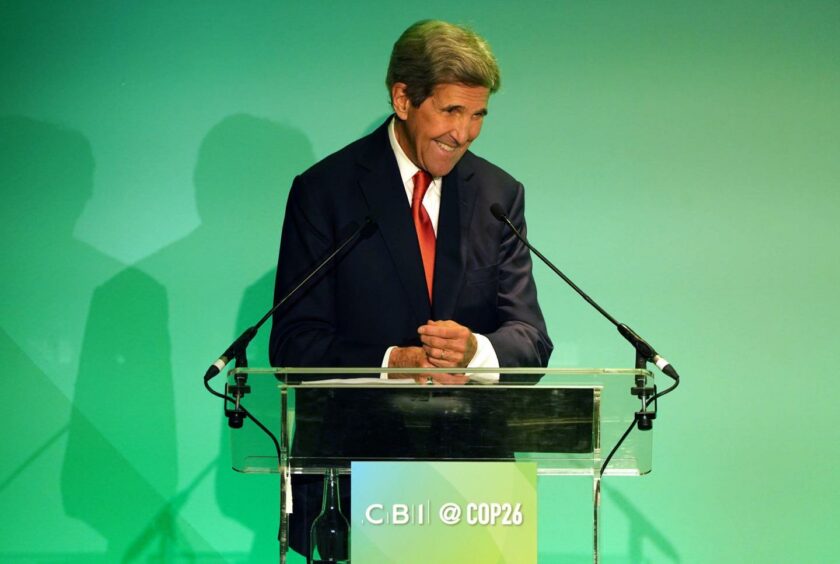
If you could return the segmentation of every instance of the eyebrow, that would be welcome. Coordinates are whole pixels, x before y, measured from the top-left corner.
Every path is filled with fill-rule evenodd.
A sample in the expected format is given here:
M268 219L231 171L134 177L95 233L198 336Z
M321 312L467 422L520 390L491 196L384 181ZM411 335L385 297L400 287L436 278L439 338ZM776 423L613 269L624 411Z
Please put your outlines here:
M442 109L445 111L452 111L458 109L466 109L463 105L453 104L452 105L444 106ZM482 108L481 110L477 111L474 115L488 116L488 112L487 108Z

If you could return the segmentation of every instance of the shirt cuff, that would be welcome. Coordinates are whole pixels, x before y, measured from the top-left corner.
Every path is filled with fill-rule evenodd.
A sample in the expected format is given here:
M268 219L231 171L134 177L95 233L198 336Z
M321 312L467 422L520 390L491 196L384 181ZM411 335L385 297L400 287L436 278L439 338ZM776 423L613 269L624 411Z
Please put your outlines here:
M396 346L391 346L386 349L381 365L382 368L388 368L389 359L391 354L392 350L396 348ZM388 373L383 371L380 375L380 379L388 379Z
M466 368L498 368L500 363L490 340L484 335L473 333L476 338L477 344L477 350ZM468 375L472 381L480 383L495 383L499 381L499 373L469 373Z

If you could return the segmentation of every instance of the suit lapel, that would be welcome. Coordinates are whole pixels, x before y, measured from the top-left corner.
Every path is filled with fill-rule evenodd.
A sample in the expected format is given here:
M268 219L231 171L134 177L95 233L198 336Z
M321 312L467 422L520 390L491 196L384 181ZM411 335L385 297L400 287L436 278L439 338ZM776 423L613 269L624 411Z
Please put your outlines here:
M473 176L471 170L460 162L443 180L436 246L434 283L433 292L433 317L439 320L453 319L455 307L462 284L466 251L465 245L469 239L467 232L476 199L476 191L471 181Z
M396 269L399 278L418 325L425 323L431 316L431 312L419 248L410 210L400 178L398 166L388 141L387 122L371 135L371 145L368 151L361 156L358 163L365 169L360 178L360 186ZM379 274L373 270L370 275L374 277Z

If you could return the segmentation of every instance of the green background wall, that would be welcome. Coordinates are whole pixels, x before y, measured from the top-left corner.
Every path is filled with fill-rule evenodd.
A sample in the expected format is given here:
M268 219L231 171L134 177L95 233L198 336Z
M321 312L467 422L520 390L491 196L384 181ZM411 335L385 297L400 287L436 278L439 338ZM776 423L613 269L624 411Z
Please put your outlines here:
M390 47L402 29L419 18L436 17L472 25L490 40L502 65L503 81L475 150L524 181L531 239L605 306L654 343L684 374L682 388L662 402L655 432L654 473L643 479L612 478L605 487L605 562L823 562L839 558L836 530L840 343L837 330L840 278L840 7L835 1L629 2L427 2L420 9L387 2L37 2L6 0L0 4L0 166L2 250L0 360L3 369L4 421L0 451L0 562L270 561L277 515L275 477L242 477L231 472L220 405L202 390L201 373L226 344L268 305L286 193L293 175L377 125L388 113L384 74ZM556 347L552 366L629 366L633 356L619 336L544 267L536 266L540 297ZM585 525L561 519L541 527L540 562L588 561ZM542 508L569 509L568 486L541 482Z

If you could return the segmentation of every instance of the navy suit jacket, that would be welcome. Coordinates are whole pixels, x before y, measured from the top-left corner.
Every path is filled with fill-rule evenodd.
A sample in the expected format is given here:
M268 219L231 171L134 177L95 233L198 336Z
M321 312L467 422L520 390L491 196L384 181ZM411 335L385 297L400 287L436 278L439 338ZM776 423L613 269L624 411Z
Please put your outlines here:
M270 361L276 366L380 366L387 347L420 345L416 329L430 319L455 321L490 339L501 366L547 366L552 347L538 303L529 252L489 210L496 201L508 212L512 222L524 231L524 187L501 169L468 151L443 181L436 246L433 297L430 305L418 244L409 205L388 136L387 121L373 133L332 154L295 179L288 198L278 262L275 301L282 297L367 217L374 219L377 228L346 249L329 271L311 282L295 300L275 314L270 343Z

